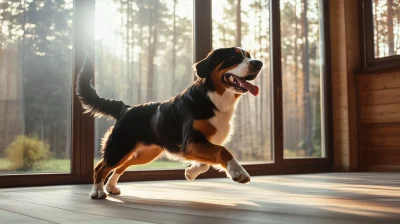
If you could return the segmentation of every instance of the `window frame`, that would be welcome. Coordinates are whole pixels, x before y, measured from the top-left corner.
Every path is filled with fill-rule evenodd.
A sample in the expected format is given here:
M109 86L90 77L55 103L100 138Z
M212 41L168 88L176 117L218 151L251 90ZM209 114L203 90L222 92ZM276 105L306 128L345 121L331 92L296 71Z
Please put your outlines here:
M369 73L382 71L386 71L400 68L400 55L395 55L383 57L376 58L374 50L374 34L373 17L373 13L372 0L359 0L360 36L360 45L361 67L361 73Z
M332 138L332 113L330 63L329 28L329 0L320 0L323 23L322 35L324 54L321 55L323 62L323 74L322 78L324 106L323 111L325 119L325 158L307 158L283 159L283 125L282 96L281 92L282 88L281 48L280 31L281 27L280 20L280 0L270 0L271 50L272 59L271 66L271 82L273 86L271 91L272 103L272 138L273 158L272 163L262 163L243 165L251 176L261 175L327 172L332 171L333 163ZM95 11L95 0L74 0L74 28L73 73L72 128L72 149L71 174L46 174L0 175L0 187L35 186L66 184L92 184L94 162L94 118L84 114L75 92L76 79L82 63L87 53L94 59L95 45L94 15ZM198 61L204 58L212 47L212 0L194 0L193 35L194 61ZM175 180L184 180L184 169L175 169L171 170L153 170L127 171L121 176L120 181ZM198 178L205 178L226 177L225 173L211 170ZM91 30L86 27L93 27Z

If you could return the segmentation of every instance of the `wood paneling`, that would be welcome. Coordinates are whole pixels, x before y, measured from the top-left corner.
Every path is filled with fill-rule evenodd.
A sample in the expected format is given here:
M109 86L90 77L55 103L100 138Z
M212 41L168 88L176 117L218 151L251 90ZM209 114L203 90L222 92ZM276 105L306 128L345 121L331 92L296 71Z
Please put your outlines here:
M400 147L367 147L369 148L364 148L360 153L360 158L364 167L365 170L373 171L386 170L400 170Z
M391 72L389 73L382 73L366 75L360 75L358 79L359 119L360 129L359 136L360 152L359 157L363 170L400 170L400 72Z
M386 104L380 105L364 106L360 107L360 111L361 115L360 117L361 121L362 124L373 123L389 123L400 122L400 103L396 103L398 104ZM400 89L397 90L400 91Z
M400 93L399 88L390 88L392 89L387 89L370 91L360 92L359 98L360 106L380 105L385 104L393 104L400 103Z
M395 123L391 124L387 124L367 125L363 125L361 129L362 129L360 138L360 142L361 146L367 147L400 147L400 123ZM365 148L361 148L362 152Z
M395 72L384 73L384 74L380 73L368 75L360 75L359 84L359 91L362 92L377 90L387 89L400 88L400 71L393 71Z

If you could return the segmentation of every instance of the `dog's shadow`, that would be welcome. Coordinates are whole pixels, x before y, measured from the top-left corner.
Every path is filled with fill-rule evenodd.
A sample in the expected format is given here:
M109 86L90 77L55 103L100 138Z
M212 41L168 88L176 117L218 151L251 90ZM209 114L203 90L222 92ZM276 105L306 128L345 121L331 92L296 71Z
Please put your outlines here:
M230 202L215 200L203 200L199 201L198 199L190 200L190 198L183 200L179 199L175 200L163 198L147 198L135 196L127 195L108 195L106 201L111 204L118 206L136 208L144 209L149 208L153 210L163 210L167 209L170 210L183 209L187 210L194 209L197 211L213 211L217 210L220 211L229 210L240 207L244 208L251 205L243 203L237 202ZM252 206L260 206L255 204Z

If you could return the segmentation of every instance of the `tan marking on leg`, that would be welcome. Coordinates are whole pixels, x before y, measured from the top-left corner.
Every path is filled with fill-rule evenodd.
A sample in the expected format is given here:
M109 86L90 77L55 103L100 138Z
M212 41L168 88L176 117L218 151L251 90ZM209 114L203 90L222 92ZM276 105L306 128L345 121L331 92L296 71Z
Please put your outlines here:
M186 151L183 155L184 158L188 160L193 160L198 162L203 163L214 165L220 165L224 168L227 168L227 164L233 157L231 153L224 147L216 145L209 143L190 143L187 147Z
M132 156L132 152L126 155L119 161L117 165L113 166L108 166L104 160L105 159L100 160L98 164L96 166L94 170L94 182L95 184L104 182L105 179L110 172L117 167L121 166L122 165Z
M133 165L145 164L150 162L156 159L163 151L160 147L154 145L150 146L145 146L142 144L138 144L133 151L130 158L123 163L122 165L117 168L108 180L108 181L105 187L107 192L113 195L117 195L121 194L121 190L117 187L117 183L120 177L124 172L127 168Z
M122 175L125 170L129 167L133 165L140 165L149 163L153 161L159 157L163 151L163 149L158 146L155 145L147 146L141 144L137 146L136 146L135 150L133 150L134 155L123 164L117 168L115 172L118 174Z

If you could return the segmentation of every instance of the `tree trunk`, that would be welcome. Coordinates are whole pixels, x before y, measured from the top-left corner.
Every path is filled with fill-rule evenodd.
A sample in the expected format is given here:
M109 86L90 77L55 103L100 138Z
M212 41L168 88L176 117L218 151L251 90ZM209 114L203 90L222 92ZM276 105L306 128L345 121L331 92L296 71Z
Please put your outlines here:
M7 64L6 67L7 69L5 74L6 76L5 97L4 106L3 121L3 142L8 143L8 111L9 113L8 106L8 102L11 100L9 95L11 83L10 84L11 79L11 75L10 72L12 64L10 58L11 57L6 57ZM0 58L1 60L1 56Z
M222 37L223 35L222 39L223 43L223 47L227 47L226 32L225 27L223 26L221 27L222 31ZM226 19L225 14L224 16L224 22Z
M122 77L124 77L124 70L125 72L123 60L120 60L120 72L119 76ZM122 43L121 48L121 53L120 58L123 59L124 46ZM122 98L123 94L123 92L122 94L120 90L118 93L117 91L118 97L115 98ZM120 1L121 14L122 14L123 8L123 1L121 0ZM122 27L124 23L124 19L122 15L121 17L121 25ZM123 31L121 27L121 36L123 39Z
M142 82L142 66L143 48L143 26L141 26L140 29L139 44L141 49L139 55L138 61L139 67L138 76L138 103L141 103L142 94L141 90Z
M394 25L393 20L393 0L387 0L387 17L388 35L388 41L389 55L395 55L394 38L394 31L393 29Z
M176 52L177 38L176 27L177 29L176 22L176 10L177 0L174 0L173 13L173 34L172 53L172 73L171 92L171 96L174 95L175 91L176 79Z
M21 79L21 86L20 90L21 94L21 107L23 124L22 127L22 133L24 133L24 135L28 135L28 132L26 126L27 122L27 118L25 115L25 95L24 91L25 87L24 84L25 76L24 71L26 52L25 54L26 36L26 24L27 18L25 4L25 0L21 0L21 5L23 13L23 21L21 26L23 31L22 40L20 44L19 54L20 60L20 66L19 64Z
M305 133L305 147L307 156L311 156L313 152L312 137L312 113L311 108L309 83L310 79L309 57L309 53L308 51L309 47L308 32L308 26L307 13L308 9L307 4L307 0L304 0L303 9L304 10L303 15L303 27L304 39L303 60L302 65L303 63L304 87L304 93L303 97L304 101Z
M262 104L262 99L264 94L260 94L262 95L256 98L255 99L255 105L256 117L255 121L257 122L255 123L256 129L256 133L261 133L261 137L256 138L260 141L256 142L258 148L260 148L259 146L264 144L265 137L263 127L263 120L262 107L260 107L260 104ZM261 0L258 3L257 7L258 19L258 35L259 49L258 49L260 57L257 57L262 61L263 61L262 54L261 55L262 49L262 31L261 33L262 25L262 21L261 14L262 10L261 5ZM263 84L264 74L263 76L263 71L261 71L259 77L260 83L261 85ZM263 89L264 88L260 85L261 89ZM262 148L261 146L261 150L263 150Z
M298 28L299 20L297 16L297 7L293 7L295 8L295 44L294 55L296 56L294 57L295 63L295 70L294 75L295 81L294 79L295 85L295 104L296 106L300 106L299 103L299 96L298 87L299 83L298 78L298 65L297 61L298 51L298 41L299 35ZM300 141L299 137L300 129L301 125L300 124L301 120L299 119L297 119L295 131L295 142L299 142Z
M241 47L241 0L237 0L236 13L236 28L237 32L236 39L236 45L237 47Z
M397 40L395 44L395 54L399 54L397 53L400 48L400 35L397 31L396 34L396 40ZM398 0L397 5L395 8L397 16L397 23L400 24L400 0L399 2ZM397 27L399 27L398 25Z
M157 31L157 27L158 5L158 1L159 0L155 1L154 10L155 15L154 16L151 14L153 6L150 7L149 29L149 39L148 66L148 72L147 93L147 101L151 101L154 100L154 92L155 88L153 88L154 82L153 84L154 76L154 59L156 51L157 38L158 36ZM155 22L153 19L154 17L156 20Z
M153 21L152 8L152 4L150 5L149 14L149 29L148 46L147 65L147 73L148 71L147 80L147 100L148 102L152 100L152 91L153 73L153 69L152 50L153 45L152 47L153 41L152 43L153 35Z
M127 5L126 18L126 67L128 82L128 86L131 86L133 80L131 79L130 64L130 28L131 28L129 19L130 19L131 14L130 13L131 9L129 0L127 0L126 5ZM133 88L128 88L127 91L127 101L130 103L132 103L132 97L131 90L129 90Z
M379 21L377 17L378 16L374 16L375 22L375 28L373 29L376 29L376 34L374 34L375 36L375 55L379 57L380 56L379 41L379 36L380 38L379 31ZM377 10L379 2L378 0L374 0L375 2L374 14L376 15L378 14L378 10Z

